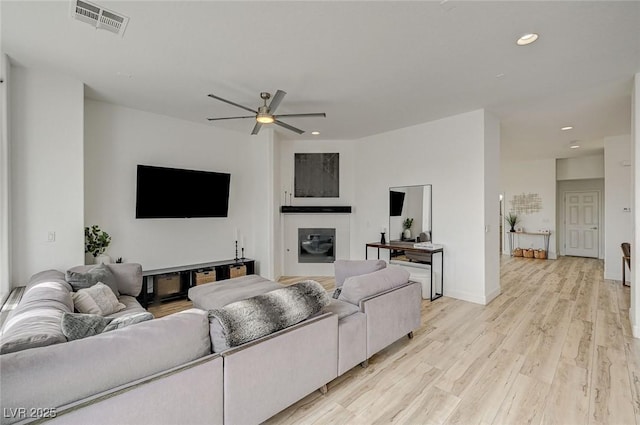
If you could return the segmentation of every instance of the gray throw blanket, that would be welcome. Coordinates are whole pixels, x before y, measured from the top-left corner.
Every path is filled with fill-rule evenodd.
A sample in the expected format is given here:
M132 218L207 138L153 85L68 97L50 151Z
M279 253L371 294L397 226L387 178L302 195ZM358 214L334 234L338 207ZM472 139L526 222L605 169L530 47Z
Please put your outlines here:
M329 304L330 299L323 287L317 282L308 280L247 299L235 302L219 309L209 310L209 318L212 325L212 332L214 351L219 352L265 336L298 323L321 311L323 307Z

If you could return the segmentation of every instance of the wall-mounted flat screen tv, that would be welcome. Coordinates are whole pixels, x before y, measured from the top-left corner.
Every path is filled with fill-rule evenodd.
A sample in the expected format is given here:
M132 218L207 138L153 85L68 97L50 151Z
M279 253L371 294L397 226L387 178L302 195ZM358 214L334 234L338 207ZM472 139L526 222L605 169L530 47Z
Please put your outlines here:
M389 216L401 216L402 214L404 200L405 196L405 192L390 191L390 211Z
M183 218L206 217L228 217L230 174L215 172L161 167L145 165L137 165L136 218Z

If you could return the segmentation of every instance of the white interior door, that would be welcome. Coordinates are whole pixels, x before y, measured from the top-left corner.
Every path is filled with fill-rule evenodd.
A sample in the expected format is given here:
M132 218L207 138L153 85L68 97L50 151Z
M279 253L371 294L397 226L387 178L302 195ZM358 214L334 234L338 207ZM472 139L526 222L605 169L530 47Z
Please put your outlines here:
M567 192L565 196L565 255L598 258L599 250L599 192L595 191L589 191L587 192Z

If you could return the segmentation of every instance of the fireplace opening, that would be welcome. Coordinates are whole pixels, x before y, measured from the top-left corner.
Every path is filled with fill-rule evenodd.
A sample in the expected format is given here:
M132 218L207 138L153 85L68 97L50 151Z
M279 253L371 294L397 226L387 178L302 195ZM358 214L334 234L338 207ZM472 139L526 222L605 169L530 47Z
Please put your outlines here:
M299 263L331 263L335 261L335 244L336 228L298 228L298 259Z

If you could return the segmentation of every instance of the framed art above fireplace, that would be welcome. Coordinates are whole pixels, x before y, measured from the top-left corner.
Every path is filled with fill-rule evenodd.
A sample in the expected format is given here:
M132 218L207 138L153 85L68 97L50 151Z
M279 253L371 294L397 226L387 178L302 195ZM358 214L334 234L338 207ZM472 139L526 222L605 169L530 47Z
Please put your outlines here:
M339 198L339 153L295 153L294 172L294 196L297 198Z

